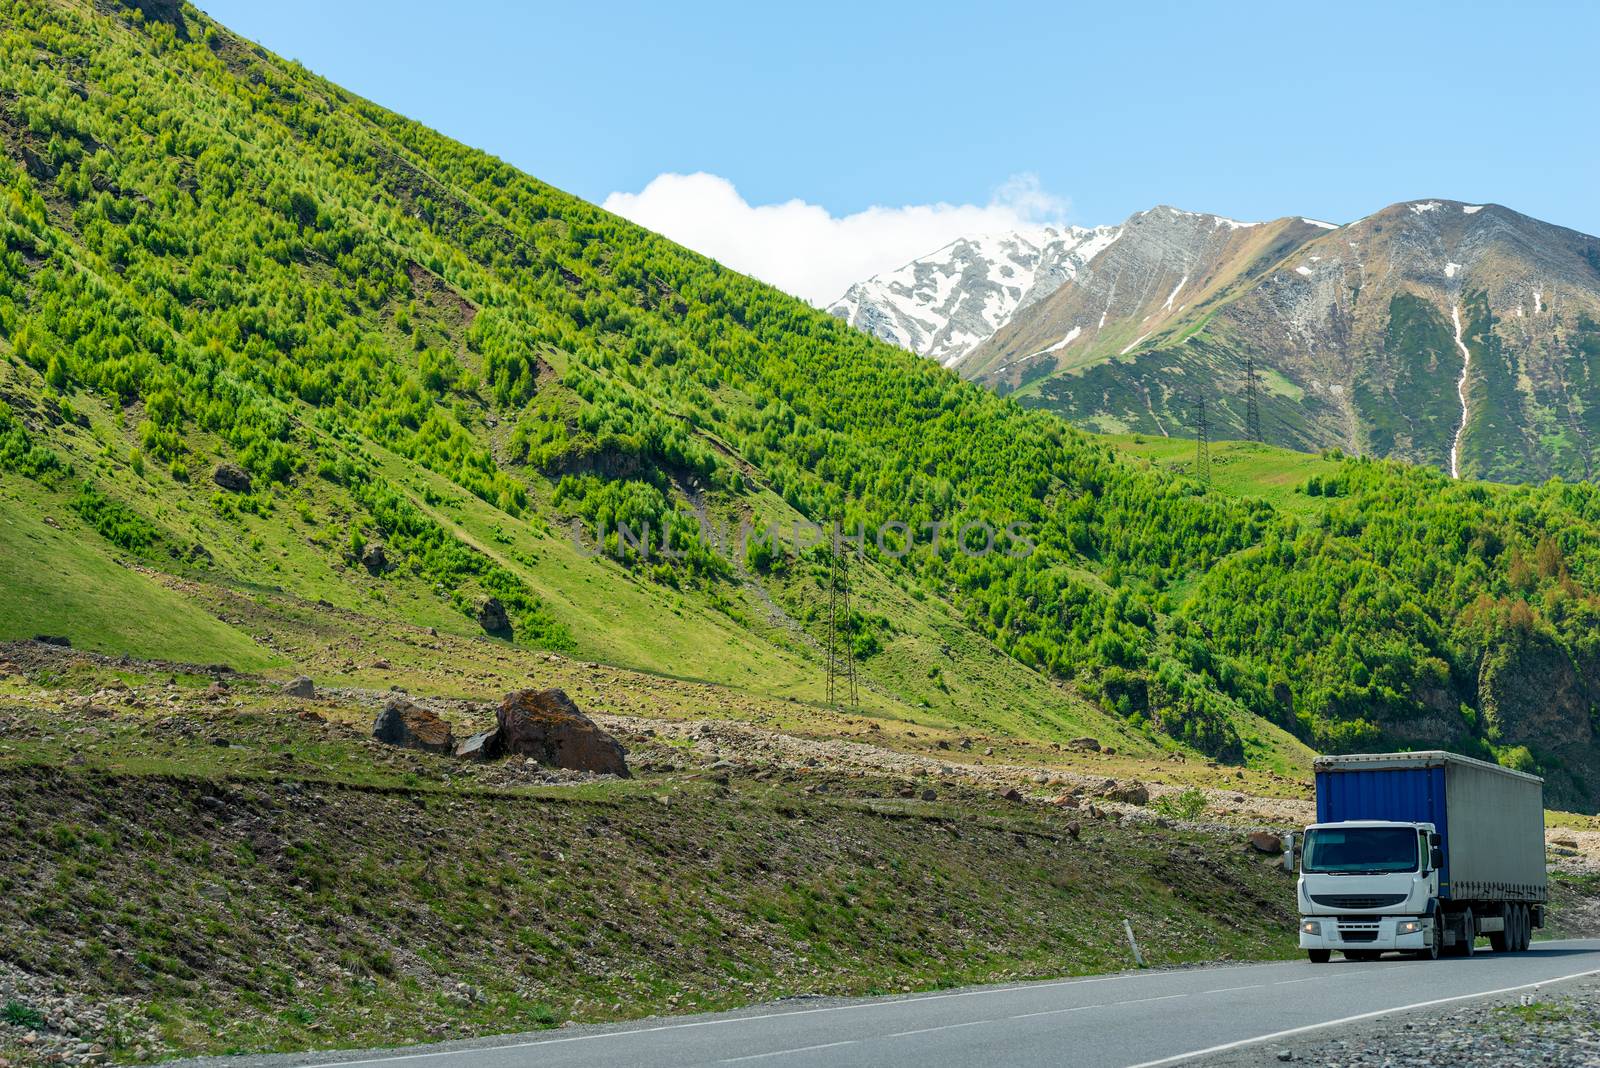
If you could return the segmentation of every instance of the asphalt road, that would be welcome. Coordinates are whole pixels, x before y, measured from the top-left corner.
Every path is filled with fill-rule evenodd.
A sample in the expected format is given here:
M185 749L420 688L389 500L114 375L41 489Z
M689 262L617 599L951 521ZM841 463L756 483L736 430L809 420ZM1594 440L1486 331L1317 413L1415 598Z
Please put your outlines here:
M377 1052L185 1062L192 1066L226 1063L233 1066L367 1066L373 1068L571 1068L708 1065L943 1068L1066 1065L1076 1068L1153 1068L1258 1042L1270 1042L1403 1010L1459 1006L1469 999L1600 973L1600 939L1540 943L1526 953L1424 962L1396 959L1359 963L1336 960L1327 965L1293 962L1145 972L874 999L787 1002L730 1013L643 1021L618 1027L569 1029L477 1043Z

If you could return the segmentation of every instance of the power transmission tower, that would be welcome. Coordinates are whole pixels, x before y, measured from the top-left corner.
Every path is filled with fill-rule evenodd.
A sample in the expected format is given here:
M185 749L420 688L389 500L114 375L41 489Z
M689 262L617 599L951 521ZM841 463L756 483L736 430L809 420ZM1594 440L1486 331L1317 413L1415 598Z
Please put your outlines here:
M850 601L849 551L844 549L840 555L841 602L844 621L844 632L841 636L844 652L845 666L848 688L848 707L854 710L858 705L857 682L854 654L853 635L854 627L851 614Z
M828 562L828 577L827 581L829 598L828 609L827 639L825 648L827 677L826 690L826 700L829 707L835 704L836 683L837 617L837 557L834 547L830 547Z
M850 635L851 621L849 598L849 570L848 555L836 535L829 551L828 589L829 595L827 640L825 649L827 670L826 695L830 707L844 700L851 709L858 707L858 693L853 646Z
M1204 395L1198 397L1195 422L1196 446L1196 454L1193 474L1196 479L1206 484L1210 484L1209 441L1209 426Z
M1258 404L1257 383L1253 359L1253 355L1247 355L1246 364L1245 432L1246 438L1252 441L1263 442Z

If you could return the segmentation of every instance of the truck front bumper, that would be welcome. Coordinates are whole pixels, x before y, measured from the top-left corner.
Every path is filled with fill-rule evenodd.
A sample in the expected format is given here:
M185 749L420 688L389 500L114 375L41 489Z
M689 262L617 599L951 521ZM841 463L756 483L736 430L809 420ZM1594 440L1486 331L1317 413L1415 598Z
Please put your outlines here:
M1433 935L1433 919L1429 917L1399 916L1306 916L1300 920L1299 944L1302 949L1348 951L1353 952L1412 951L1425 949Z

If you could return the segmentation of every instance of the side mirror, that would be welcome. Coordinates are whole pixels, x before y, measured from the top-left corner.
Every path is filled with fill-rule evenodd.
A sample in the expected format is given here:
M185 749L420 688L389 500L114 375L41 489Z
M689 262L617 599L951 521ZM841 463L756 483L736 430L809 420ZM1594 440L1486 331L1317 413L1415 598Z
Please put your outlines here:
M1292 831L1283 836L1283 867L1286 872L1292 873L1296 872L1296 835Z
M1435 871L1442 870L1444 859L1442 847L1436 844L1430 845L1430 855L1429 860L1430 866L1430 870Z

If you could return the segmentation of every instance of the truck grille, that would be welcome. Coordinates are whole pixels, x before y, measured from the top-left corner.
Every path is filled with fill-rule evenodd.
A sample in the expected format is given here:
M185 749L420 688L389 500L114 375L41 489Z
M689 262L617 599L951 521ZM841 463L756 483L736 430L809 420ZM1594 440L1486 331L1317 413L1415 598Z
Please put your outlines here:
M1377 940L1378 932L1377 928L1363 929L1348 928L1341 926L1338 933L1342 942L1349 943L1373 942Z
M1319 905L1332 908L1356 910L1366 910L1390 907L1399 904L1405 900L1405 895L1312 895L1310 900Z

